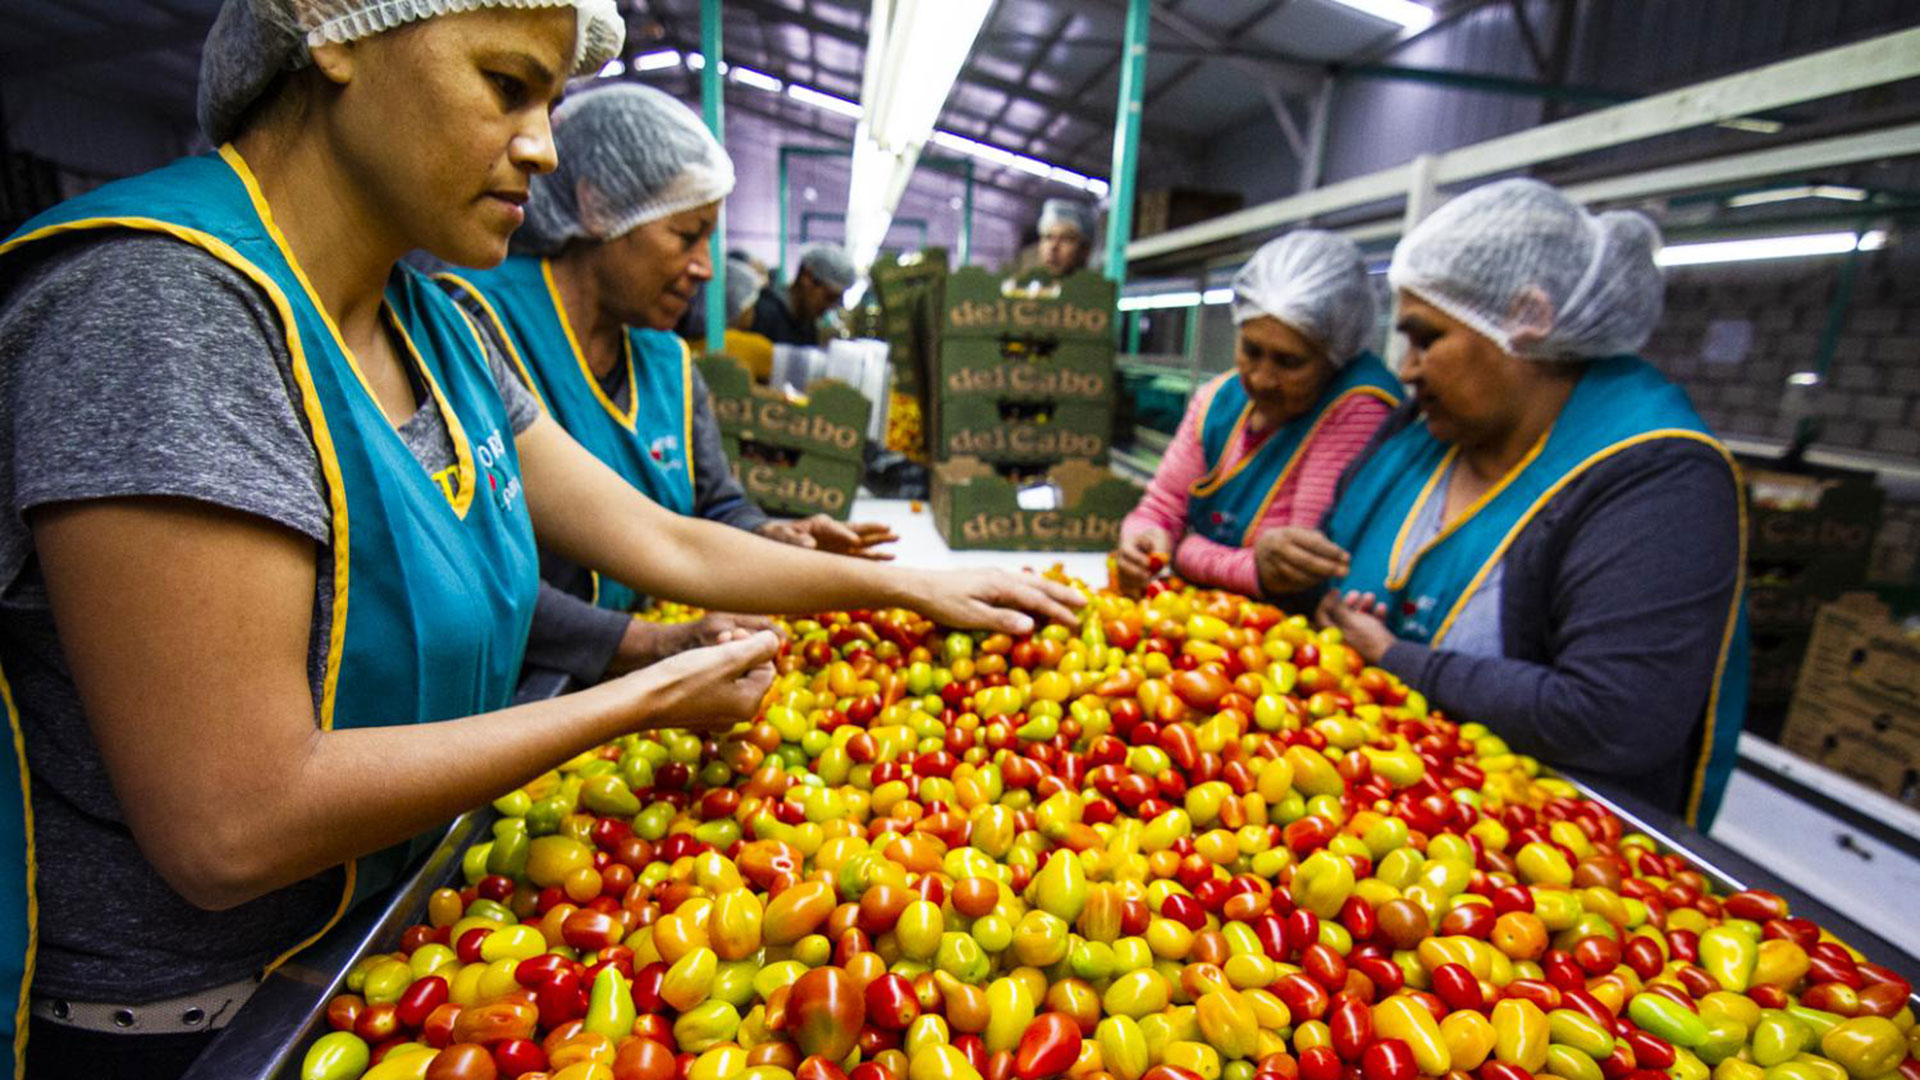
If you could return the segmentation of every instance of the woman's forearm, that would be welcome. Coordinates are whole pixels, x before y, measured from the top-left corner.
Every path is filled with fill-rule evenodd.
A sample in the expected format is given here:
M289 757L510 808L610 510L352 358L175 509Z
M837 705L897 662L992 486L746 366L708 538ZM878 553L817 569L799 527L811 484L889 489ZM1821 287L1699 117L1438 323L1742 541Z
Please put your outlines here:
M1255 550L1250 547L1229 547L1193 532L1179 542L1173 559L1175 572L1184 579L1198 585L1227 589L1247 596L1259 596L1261 592Z

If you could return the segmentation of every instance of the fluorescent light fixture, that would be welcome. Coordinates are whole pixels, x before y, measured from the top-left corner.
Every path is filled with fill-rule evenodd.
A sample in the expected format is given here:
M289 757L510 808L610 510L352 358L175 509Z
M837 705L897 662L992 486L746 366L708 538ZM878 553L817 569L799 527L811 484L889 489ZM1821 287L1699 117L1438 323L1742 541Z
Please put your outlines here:
M1869 196L1868 191L1856 187L1833 185L1797 185L1741 194L1727 199L1725 205L1729 208L1741 208L1802 199L1813 198L1855 202L1865 201Z
M1719 122L1717 126L1728 129L1757 134L1776 134L1784 129L1784 123L1774 120L1755 117L1738 117Z
M1085 190L1097 198L1104 198L1111 188L1107 181L1096 178L1088 178L1085 185Z
M1864 233L1841 232L1719 241L1675 245L1663 248L1654 258L1658 265L1665 267L1845 254L1855 251L1874 251L1884 246L1886 237L1884 231L1875 230Z
M687 52L684 57L684 62L689 70L700 71L705 68L705 59L702 53L695 52ZM730 71L731 65L722 60L719 65L719 70L722 75L726 75Z
M869 264L878 252L925 143L934 136L938 116L952 90L990 10L993 0L873 0L862 85L862 115L856 131L846 224L847 247L856 267Z
M1799 371L1789 375L1786 381L1789 385L1797 387L1811 387L1819 385L1823 381L1822 377L1818 372L1808 371Z
M634 58L631 64L631 70L637 73L679 67L683 61L682 53L675 49L666 49L643 54Z
M1435 18L1434 12L1429 8L1412 0L1335 0L1341 5L1386 21L1396 23L1410 31L1421 31L1431 25Z
M627 70L627 64L618 57L608 60L596 75L601 78L617 77L624 74Z
M1233 289L1229 287L1206 289L1202 299L1203 303L1209 305L1222 305L1229 304L1233 301L1234 295Z
M780 93L785 85L780 79L759 71L741 66L734 66L730 72L730 78L743 85L769 92Z
M1189 290L1154 294L1143 294L1120 298L1117 306L1119 311L1131 311L1186 308L1197 306L1202 303L1203 293Z
M800 84L789 83L786 88L786 93L790 98L813 107L845 117L857 120L861 118L864 111L859 104Z

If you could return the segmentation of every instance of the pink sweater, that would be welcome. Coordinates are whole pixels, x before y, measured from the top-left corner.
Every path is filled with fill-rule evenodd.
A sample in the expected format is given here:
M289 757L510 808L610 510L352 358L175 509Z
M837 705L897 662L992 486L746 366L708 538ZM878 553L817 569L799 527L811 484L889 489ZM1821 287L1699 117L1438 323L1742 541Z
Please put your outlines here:
M1199 429L1208 403L1231 372L1210 381L1197 390L1142 501L1123 523L1123 539L1145 528L1159 527L1175 538L1174 571L1190 582L1257 596L1260 592L1254 549L1222 545L1186 529L1190 488L1207 470ZM1325 419L1258 524L1256 532L1287 525L1316 527L1333 500L1338 478L1392 411L1386 403L1371 395L1356 395L1335 408ZM1237 445L1227 446L1223 470L1260 448L1270 430L1243 434Z

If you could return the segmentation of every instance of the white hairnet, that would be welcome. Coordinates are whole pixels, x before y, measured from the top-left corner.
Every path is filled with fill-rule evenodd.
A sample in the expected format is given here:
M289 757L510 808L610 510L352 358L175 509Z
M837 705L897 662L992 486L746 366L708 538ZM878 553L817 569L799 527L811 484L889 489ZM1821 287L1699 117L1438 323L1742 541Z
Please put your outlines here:
M1655 225L1642 214L1627 212L1590 213L1553 187L1530 179L1510 179L1476 188L1447 203L1405 237L1397 247L1389 273L1390 286L1410 292L1481 333L1515 357L1544 360L1596 358L1634 351L1647 340L1662 311L1664 280L1653 259L1662 241Z
M1321 346L1336 365L1343 365L1363 350L1375 323L1376 305L1359 245L1341 235L1319 230L1299 230L1264 244L1233 278L1233 314L1236 325L1261 316L1274 317Z
M576 36L571 75L593 73L620 52L626 27L612 0L225 0L203 49L196 113L204 133L216 144L230 140L246 112L281 72L305 66L311 46L354 41L422 19L494 7L531 9L569 7L576 13Z
M553 113L553 129L558 159L557 171L532 177L526 221L514 238L515 249L553 255L575 237L602 242L618 238L638 226L725 198L735 186L735 173L731 158L693 110L670 95L650 87L625 82L591 90L566 99Z
M814 279L830 289L843 293L854 284L857 274L847 251L838 245L823 244L811 248L802 255L798 268L809 272Z
M1093 209L1085 203L1068 199L1052 198L1043 201L1039 222L1039 230L1044 231L1052 226L1064 224L1074 228L1090 243L1095 234L1095 217Z
M729 258L725 264L725 295L729 318L737 317L756 303L765 283L759 271L751 264L743 260Z

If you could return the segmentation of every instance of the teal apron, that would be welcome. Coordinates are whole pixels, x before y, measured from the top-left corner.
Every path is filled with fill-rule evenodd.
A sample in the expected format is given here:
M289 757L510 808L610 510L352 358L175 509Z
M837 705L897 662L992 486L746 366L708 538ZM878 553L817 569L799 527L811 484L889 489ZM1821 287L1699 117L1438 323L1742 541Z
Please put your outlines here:
M1234 547L1249 546L1273 499L1291 475L1322 423L1338 406L1354 396L1372 396L1396 407L1403 391L1399 382L1374 353L1367 351L1352 359L1335 377L1311 409L1270 434L1260 448L1220 474L1227 450L1238 445L1253 406L1238 374L1226 378L1212 397L1202 418L1199 435L1208 471L1189 488L1188 528L1217 543Z
M608 397L591 370L570 326L547 260L515 256L494 270L443 274L441 281L468 294L486 311L527 382L555 418L579 443L656 503L681 515L691 515L695 506L692 449L691 358L685 343L669 332L628 328L626 358L630 403L624 412ZM594 603L615 611L633 611L641 598L633 589L595 574Z
M456 465L443 480L429 477L390 423L284 242L246 165L231 146L89 192L34 218L0 248L0 269L21 259L7 254L40 240L88 230L137 229L164 234L201 248L250 278L283 319L300 402L319 459L330 505L334 595L319 720L326 729L432 722L496 710L510 705L538 591L537 551L522 489L511 424L490 373L478 329L431 281L401 266L386 288L384 312L439 405L456 450ZM0 810L0 896L6 905L0 952L0 994L13 1006L17 1052L24 1051L24 1014L34 946L33 845L19 718L8 699L15 763ZM275 966L325 932L357 899L390 884L411 853L407 844L348 864L341 904L326 926L273 962Z
M1388 604L1388 627L1401 639L1441 647L1455 619L1525 526L1560 490L1598 462L1632 446L1656 439L1691 439L1712 447L1726 460L1738 491L1738 467L1690 405L1683 391L1639 358L1628 356L1591 362L1544 440L1458 520L1415 553L1401 550L1425 500L1443 497L1444 479L1457 459L1457 449L1436 439L1417 421L1384 442L1354 474L1328 519L1326 533L1351 554L1351 570L1338 589L1372 592ZM1732 770L1747 698L1748 646L1743 576L1729 613L1686 810L1689 821L1710 824ZM1741 539L1744 568L1745 523L1742 510Z

